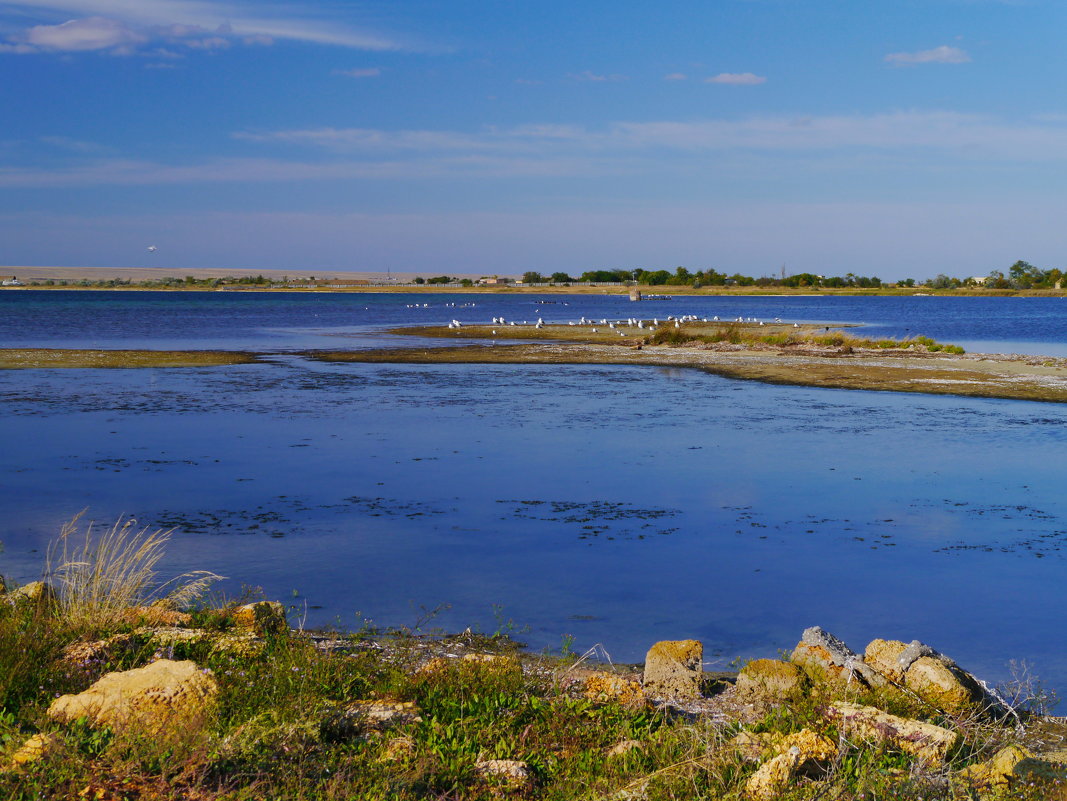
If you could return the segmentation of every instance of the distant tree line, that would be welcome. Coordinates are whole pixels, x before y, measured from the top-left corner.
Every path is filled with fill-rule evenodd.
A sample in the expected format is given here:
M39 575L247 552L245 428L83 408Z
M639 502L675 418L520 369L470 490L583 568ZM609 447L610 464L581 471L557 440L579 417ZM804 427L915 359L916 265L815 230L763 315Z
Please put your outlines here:
M988 275L960 278L941 273L923 282L910 278L884 284L877 276L867 277L849 272L842 276L825 276L806 272L789 275L752 277L736 273L729 275L711 268L692 272L681 265L672 271L664 269L601 269L584 271L577 278L559 270L546 276L536 271L526 271L522 277L523 284L634 283L650 286L686 286L695 287L744 286L810 288L850 288L921 287L933 289L981 288L1001 290L1034 289L1059 289L1066 276L1059 268L1043 269L1020 259L1005 271L993 269ZM293 278L270 279L260 275L231 276L211 278L198 278L189 275L182 277L169 277L136 282L120 279L97 280L81 279L40 279L23 282L31 286L71 286L108 288L131 286L146 288L213 288L225 286L311 286L330 283L331 279ZM427 278L415 277L412 282L417 285L457 285L470 288L474 283L471 279L440 275Z
M635 283L652 286L744 286L810 288L878 288L885 286L908 287L919 286L934 289L951 289L965 287L983 287L993 289L1059 289L1065 276L1058 268L1042 269L1023 261L1017 261L1008 269L1007 276L1003 271L993 270L985 277L954 278L942 273L924 282L909 278L886 284L876 276L863 276L849 272L842 276L825 276L806 272L783 276L769 276L753 277L735 273L731 275L712 269L691 272L687 268L679 266L672 272L665 269L650 270L641 269L589 270L575 278L564 272L556 272L547 277L536 271L525 272L522 279L525 284L608 283Z

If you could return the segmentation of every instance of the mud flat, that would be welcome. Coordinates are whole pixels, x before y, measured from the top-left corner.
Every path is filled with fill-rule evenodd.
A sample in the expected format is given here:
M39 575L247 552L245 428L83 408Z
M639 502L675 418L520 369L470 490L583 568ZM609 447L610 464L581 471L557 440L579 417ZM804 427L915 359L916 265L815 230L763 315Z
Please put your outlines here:
M726 326L685 326L663 329L650 336L638 329L579 326L506 326L420 327L391 329L391 334L460 339L463 344L435 347L409 347L354 351L320 351L306 354L317 360L335 362L505 364L605 364L692 367L726 377L792 385L1060 402L1067 402L1067 359L1011 355L945 353L942 346L930 341L874 342L818 327L730 324L724 339L713 341ZM500 344L500 340L523 340L514 344Z
M129 368L152 367L194 367L245 364L257 361L255 354L235 351L192 351L37 349L0 349L0 369L69 368Z

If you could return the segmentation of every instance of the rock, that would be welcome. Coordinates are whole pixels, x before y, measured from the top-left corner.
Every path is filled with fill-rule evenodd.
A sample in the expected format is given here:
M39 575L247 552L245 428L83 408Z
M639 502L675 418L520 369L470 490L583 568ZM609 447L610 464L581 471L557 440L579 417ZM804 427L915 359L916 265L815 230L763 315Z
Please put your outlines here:
M756 733L745 731L741 731L724 745L728 748L734 750L742 759L749 762L760 761L765 757L776 752L776 745L781 739L780 735L769 732Z
M263 639L252 634L232 633L223 633L212 639L211 650L212 654L224 654L241 658L257 658L263 655L266 649L266 643Z
M911 661L901 664L900 657L909 646L903 642L895 640L874 639L867 646L864 653L864 662L897 685L903 682L905 672L910 665Z
M647 653L645 662L643 683L645 691L648 695L690 699L700 697L703 649L701 642L694 640L661 641L654 644Z
M233 618L236 628L241 632L254 634L258 636L278 635L288 633L288 627L284 606L276 601L262 601L244 605L235 610Z
M520 792L529 788L532 784L532 773L529 766L526 762L516 760L494 759L481 761L475 763L475 770L482 778L496 789L505 792Z
M645 750L645 745L641 741L631 739L621 741L605 750L605 754L608 758L613 757L624 756L636 750L641 751Z
M377 734L402 725L422 722L419 710L414 702L398 702L367 700L358 700L332 712L325 717L320 726L323 736L335 739L344 739L371 734Z
M42 581L35 581L18 587L6 595L6 600L15 605L24 604L35 604L40 607L48 607L57 601L57 594L51 585Z
M599 703L608 703L613 702L625 706L637 706L646 704L647 700L642 685L635 680L600 671L592 673L584 681L583 696Z
M18 772L26 765L46 758L59 751L63 744L63 740L59 735L52 733L38 733L29 738L9 759L4 771Z
M880 687L885 685L885 679L865 663L862 657L855 653L841 640L816 625L805 630L800 641L792 652L791 661L799 666L813 679L817 681L832 680L847 683L855 682L864 687Z
M983 791L1009 788L1017 763L1034 756L1028 750L1017 745L1011 745L1002 749L989 760L972 765L956 773L956 779L967 788Z
M473 653L462 656L460 660L461 664L468 665L472 665L481 668L506 672L521 670L521 666L518 660L512 656L496 654Z
M121 617L121 622L136 626L189 626L192 621L192 615L161 605L153 604L149 606L131 607L125 610Z
M477 670L495 670L505 672L521 671L521 665L517 659L512 656L476 653L464 655L458 658L435 657L429 660L414 672L416 676L431 676L453 667Z
M952 713L961 712L982 704L984 700L984 692L971 675L958 668L950 659L933 656L922 656L913 661L905 673L904 684L921 698L939 708Z
M938 708L951 713L957 713L972 709L979 705L994 709L1000 706L996 699L989 697L985 689L974 676L960 668L953 660L917 640L907 644L900 641L875 639L866 648L865 661L894 684L908 688L920 698Z
M806 675L795 663L769 659L758 659L750 662L743 667L738 675L735 687L737 696L774 701L793 699L803 696L809 685Z
M117 732L128 731L156 736L201 727L213 711L218 691L217 683L209 671L200 670L193 661L174 661L163 659L141 668L107 674L83 692L75 695L63 695L52 702L47 713L51 719L67 724L83 716L94 726L109 726Z
M132 633L113 635L103 640L88 642L76 642L64 647L61 658L62 661L84 673L91 674L102 670L107 665L133 653L143 645L143 638Z
M961 741L959 732L949 730L932 724L892 715L875 708L842 702L835 702L828 706L825 714L838 722L843 731L862 737L873 742L890 746L913 756L930 767L943 763L949 751Z
M824 736L805 728L799 732L785 736L777 743L776 748L783 753L788 752L795 753L799 758L797 768L798 772L807 772L814 771L837 756L838 748L836 744L828 738Z
M771 801L778 798L788 788L794 777L799 757L795 754L787 752L777 756L762 765L747 781L745 785L745 792L746 796L757 801Z

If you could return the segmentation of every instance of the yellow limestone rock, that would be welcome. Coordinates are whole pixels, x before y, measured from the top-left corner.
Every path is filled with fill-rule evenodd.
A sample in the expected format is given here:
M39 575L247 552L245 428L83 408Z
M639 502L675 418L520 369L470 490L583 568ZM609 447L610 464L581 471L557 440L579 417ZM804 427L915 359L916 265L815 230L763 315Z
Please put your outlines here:
M777 745L777 749L782 752L793 751L798 754L800 765L805 766L809 763L820 763L835 759L838 749L835 743L826 737L808 729L804 729L799 732L784 736Z
M700 696L703 648L702 643L695 640L684 640L680 641L661 641L654 644L646 655L643 684L646 693L653 696L693 699Z
M745 794L756 801L768 801L779 797L798 775L820 775L825 772L826 766L837 754L837 746L826 737L808 729L804 729L799 732L782 737L774 735L752 735L745 741L753 746L763 742L772 742L777 755L762 765L746 782Z
M880 687L885 685L885 678L866 664L863 658L854 652L841 640L817 625L805 629L800 640L791 655L790 661L798 665L815 681L839 682L849 685L853 683L861 687Z
M38 733L29 738L10 758L6 770L16 772L20 770L26 765L46 758L60 749L64 740L58 735L53 733Z
M34 581L18 587L6 595L6 599L13 604L35 604L42 607L46 607L56 603L57 595L52 585L42 581Z
M956 773L956 780L968 789L986 790L1003 789L1009 787L1015 766L1024 759L1032 758L1033 754L1022 746L1010 745L1000 750L990 759L985 762L972 765Z
M168 732L198 727L204 723L213 710L218 691L217 683L209 671L199 669L194 662L162 659L141 668L107 674L82 693L58 697L48 708L48 717L66 724L84 716L93 726L110 726L116 731L132 731L152 735L162 735Z
M796 698L803 695L809 685L805 673L794 663L770 659L757 659L746 664L739 673L736 684L736 692L738 696L776 701Z
M464 655L458 658L435 657L429 660L414 672L416 676L431 676L446 670L452 667L465 668L469 670L481 670L505 672L521 671L521 663L512 656L504 655L475 653Z
M826 715L837 721L847 736L858 736L873 742L888 745L913 756L928 765L936 765L942 763L948 753L960 740L960 733L931 724L893 715L876 708L843 702L834 702L826 709Z
M775 757L762 765L747 781L745 787L746 796L757 801L771 801L779 797L792 781L795 774L799 758L797 754L786 752Z
M244 605L236 610L233 616L235 627L240 631L261 636L284 634L288 632L288 626L283 605L276 601L261 601Z
M647 701L641 684L635 680L604 672L596 672L585 679L583 693L586 698L601 703L615 702L625 706L633 706L644 705Z
M952 669L941 660L931 656L923 656L913 662L907 670L904 679L905 685L925 700L944 710L958 712L972 707L981 700L980 692L962 671Z
M899 684L903 682L906 666L899 662L900 657L908 647L906 643L896 640L873 639L867 646L864 655L864 661L871 667L893 682Z

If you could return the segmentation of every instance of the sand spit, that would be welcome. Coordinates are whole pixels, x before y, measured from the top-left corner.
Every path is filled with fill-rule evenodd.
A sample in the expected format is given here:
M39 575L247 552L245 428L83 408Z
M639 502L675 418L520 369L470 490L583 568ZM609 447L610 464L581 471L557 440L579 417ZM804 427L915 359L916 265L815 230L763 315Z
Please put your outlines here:
M692 341L677 345L655 345L632 328L620 331L599 326L594 334L591 326L580 332L571 326L515 327L465 326L459 329L435 328L393 329L393 334L463 338L463 345L308 353L312 359L337 362L509 364L606 364L696 368L725 377L791 385L882 391L897 391L1067 403L1067 359L1028 356L932 352L922 345L907 347L865 347L810 344L781 345L747 342L741 343ZM774 337L793 326L762 326L759 334ZM816 336L824 327L803 329L804 336ZM525 340L519 344L498 344L504 338ZM485 337L490 343L470 342Z

